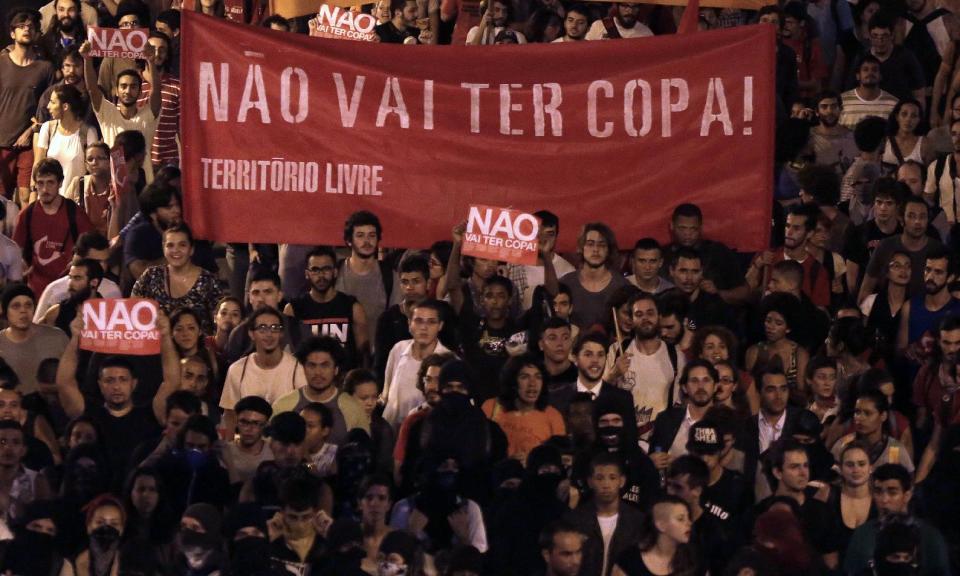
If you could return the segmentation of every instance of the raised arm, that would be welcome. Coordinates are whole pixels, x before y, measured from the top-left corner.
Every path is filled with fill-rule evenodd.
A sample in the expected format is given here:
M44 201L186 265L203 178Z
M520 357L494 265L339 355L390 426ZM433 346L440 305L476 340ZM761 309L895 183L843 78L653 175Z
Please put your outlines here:
M446 287L450 300L451 305L456 313L460 315L464 302L462 288L462 281L460 277L460 262L463 238L466 227L466 222L460 222L453 229L453 244L446 270Z
M99 112L103 99L103 94L97 82L97 74L94 68L93 61L89 54L91 50L90 41L84 41L80 46L79 50L84 62L84 80L89 96L91 106L95 112Z
M146 61L147 63L145 72L146 80L150 83L151 91L149 102L154 118L159 118L161 111L162 98L161 79L161 75L156 68L156 52L153 46L148 44L145 49Z
M165 424L166 410L166 401L169 396L180 388L180 359L172 340L169 319L165 314L161 313L157 323L161 338L161 354L163 381L152 402L152 407L155 417L159 423Z
M78 367L78 353L80 333L83 328L83 321L82 316L79 312L71 324L72 336L60 360L56 375L56 383L59 401L66 415L72 419L81 415L85 408L85 400L80 390L76 377L76 371Z

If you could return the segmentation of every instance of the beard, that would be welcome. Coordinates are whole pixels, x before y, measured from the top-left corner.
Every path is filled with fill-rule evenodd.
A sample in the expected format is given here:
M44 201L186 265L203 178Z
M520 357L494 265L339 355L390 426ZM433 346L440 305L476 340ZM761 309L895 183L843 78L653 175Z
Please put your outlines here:
M75 304L78 304L83 302L90 298L93 294L93 289L89 286L85 288L77 291L72 290L68 290L69 294L69 301Z
M659 326L655 325L646 325L641 323L635 325L634 332L637 339L642 340L648 340L656 337L659 333Z

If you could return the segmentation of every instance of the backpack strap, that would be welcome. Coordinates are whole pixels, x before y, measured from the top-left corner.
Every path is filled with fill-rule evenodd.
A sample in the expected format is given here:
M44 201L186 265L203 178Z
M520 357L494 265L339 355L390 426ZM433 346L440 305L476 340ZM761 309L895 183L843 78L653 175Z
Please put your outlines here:
M390 261L386 260L380 260L379 265L382 281L386 296L386 306L389 307L394 282L393 271L393 267Z
M671 407L674 403L674 389L678 374L678 352L675 345L664 342L667 347L667 351L673 370L673 376L669 387L668 400L667 405Z
M24 261L29 265L32 264L33 252L32 225L32 221L33 213L35 208L36 202L33 202L28 205L25 210L26 212L24 216L25 222L25 240L24 245L22 248Z
M79 235L77 221L77 204L70 200L65 198L63 199L66 208L67 214L70 237L75 244Z
M607 34L607 38L614 39L620 39L621 36L612 17L606 17L602 19L602 22Z

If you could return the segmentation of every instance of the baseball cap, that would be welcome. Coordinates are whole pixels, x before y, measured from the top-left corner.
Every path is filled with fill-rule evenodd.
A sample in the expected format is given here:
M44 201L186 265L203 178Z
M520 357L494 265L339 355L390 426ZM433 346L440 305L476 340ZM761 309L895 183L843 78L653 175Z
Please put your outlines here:
M722 451L723 447L723 438L717 427L712 424L701 421L693 424L690 428L687 445L687 451L702 454L716 454Z

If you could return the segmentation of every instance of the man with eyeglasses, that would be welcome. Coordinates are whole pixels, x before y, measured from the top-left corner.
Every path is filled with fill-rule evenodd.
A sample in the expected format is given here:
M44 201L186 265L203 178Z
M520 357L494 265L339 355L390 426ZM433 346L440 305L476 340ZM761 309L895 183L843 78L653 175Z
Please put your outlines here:
M96 79L102 93L111 100L117 96L117 85L118 75L123 71L130 69L138 70L138 62L134 59L107 57L101 61L98 75ZM142 5L138 2L119 2L116 16L117 28L123 29L142 28L149 28L149 12L140 10Z
M421 363L428 355L450 352L439 340L439 334L444 325L442 318L442 309L438 302L429 299L414 305L408 328L413 338L399 342L391 349L386 366L383 391L381 398L385 405L383 417L396 431L407 414L425 401L424 394L417 385L417 379Z
M317 247L308 254L305 275L310 288L308 292L288 303L284 310L284 314L296 318L309 328L314 336L332 336L341 342L345 350L345 359L342 366L346 371L360 364L369 347L367 317L363 307L356 298L337 290L337 261L335 252L330 247Z
M346 441L348 431L358 427L370 433L370 422L358 401L350 394L342 393L337 386L344 356L343 350L339 341L329 336L315 336L304 341L296 352L296 358L302 366L307 385L283 395L273 403L272 409L275 414L291 412L299 413L311 403L320 403L330 411L332 418L331 430L327 438L328 443L338 446Z
M34 133L39 131L39 125L33 123L32 118L41 95L55 80L55 69L51 63L38 58L34 46L40 35L38 15L34 11L21 10L13 13L9 21L9 36L15 41L10 49L0 55L0 195L17 199L22 207L29 201L31 172L33 161L32 142Z
M65 52L61 60L60 71L61 80L47 88L40 97L35 114L38 125L52 119L50 112L47 107L54 89L59 86L69 85L77 89L81 94L82 100L87 113L83 118L84 122L91 126L95 124L95 119L89 109L89 98L83 76L83 59L80 55L78 49L80 43Z
M262 462L273 460L274 456L268 443L264 438L264 430L273 414L272 406L260 396L245 396L234 406L237 417L237 434L232 438L228 438L222 448L222 457L227 468L231 485L241 484L254 477L257 469Z
M295 357L284 350L282 343L282 336L284 332L284 316L274 308L263 306L254 312L248 326L249 335L254 344L254 352L239 359L229 367L219 405L224 410L221 425L229 439L235 433L237 421L236 404L241 398L252 395L261 397L271 404L287 393L303 387L307 381L303 367Z
M860 63L868 55L874 57L879 63L880 81L878 86L898 99L915 98L925 107L925 90L926 82L923 69L915 54L908 47L895 45L895 20L881 9L869 20L868 27L870 48L855 61L853 70L860 71Z
M250 310L256 310L262 306L279 309L284 298L284 294L281 288L281 279L277 273L268 269L257 269L250 278L247 294L247 301ZM253 347L249 328L251 320L249 315L231 331L226 348L226 358L228 362L232 363L252 351ZM283 343L287 351L291 352L297 348L302 340L307 336L306 331L300 322L295 318L287 317L284 322L285 332Z

